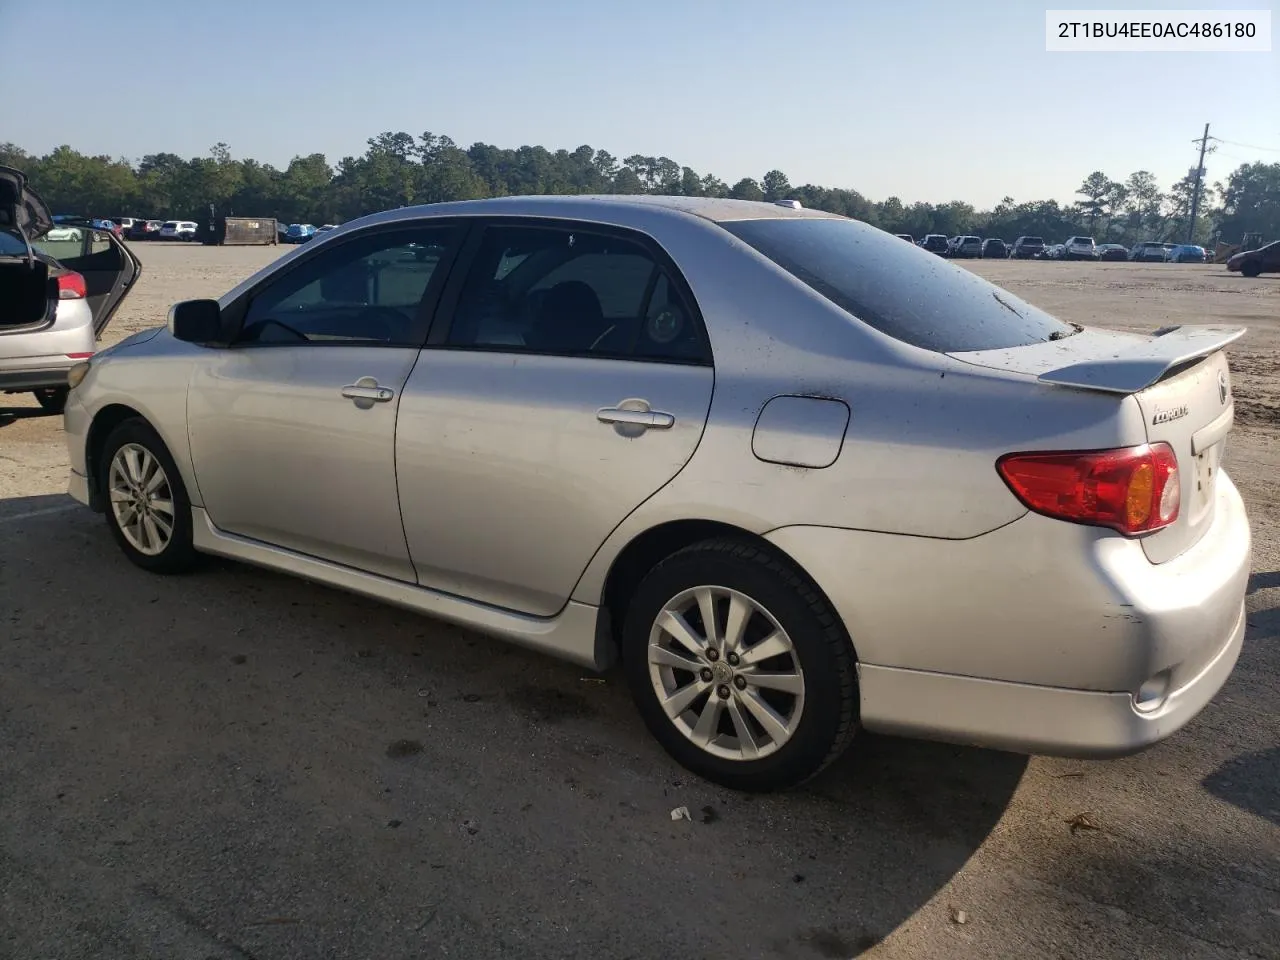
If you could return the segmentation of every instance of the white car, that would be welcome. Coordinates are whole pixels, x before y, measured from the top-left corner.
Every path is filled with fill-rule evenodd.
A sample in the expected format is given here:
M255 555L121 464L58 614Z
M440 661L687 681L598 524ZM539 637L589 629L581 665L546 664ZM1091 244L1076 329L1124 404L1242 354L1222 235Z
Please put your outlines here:
M1007 749L1095 757L1132 753L1171 735L1208 704L1233 671L1243 640L1252 543L1243 504L1220 459L1235 421L1227 353L1244 328L1189 325L1148 336L1068 325L975 275L862 222L796 206L713 198L531 196L430 204L375 213L277 259L218 300L189 300L172 307L168 327L141 331L70 370L64 420L74 498L99 510L128 560L155 573L185 571L203 552L260 564L460 623L599 670L617 658L648 727L677 762L734 789L778 789L804 780L839 755L859 728ZM187 583L214 604L218 582Z
M174 240L191 241L195 239L197 228L197 223L190 221L167 221L162 224L158 237L163 240Z
M0 395L31 392L48 413L62 413L69 390L68 370L94 355L97 339L140 274L141 264L109 230L95 228L87 221L55 226L46 204L28 185L24 174L16 169L0 166Z
M1094 239L1086 236L1073 236L1067 240L1063 247L1062 259L1071 260L1081 259L1094 260L1099 259Z

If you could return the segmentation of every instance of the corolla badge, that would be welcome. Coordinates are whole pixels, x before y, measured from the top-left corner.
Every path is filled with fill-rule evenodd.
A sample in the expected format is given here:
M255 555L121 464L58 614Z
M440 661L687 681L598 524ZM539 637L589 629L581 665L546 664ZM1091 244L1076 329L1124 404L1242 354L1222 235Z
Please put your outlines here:
M1152 425L1158 425L1170 422L1185 417L1189 415L1189 407L1184 404L1178 406L1156 411L1152 420Z
M1218 390L1221 404L1225 405L1230 395L1230 390L1227 375L1225 371L1219 371L1218 376Z

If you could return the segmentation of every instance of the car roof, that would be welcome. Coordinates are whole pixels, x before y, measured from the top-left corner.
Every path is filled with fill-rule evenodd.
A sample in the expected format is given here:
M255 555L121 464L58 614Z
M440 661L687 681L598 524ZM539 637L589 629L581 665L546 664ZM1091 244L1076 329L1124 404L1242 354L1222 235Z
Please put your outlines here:
M630 214L646 211L695 216L718 223L760 219L847 219L839 215L818 210L785 206L765 201L655 195L544 195L540 196L514 196L439 203L393 209L362 218L360 222L366 224L425 216L527 216L612 222L625 221Z

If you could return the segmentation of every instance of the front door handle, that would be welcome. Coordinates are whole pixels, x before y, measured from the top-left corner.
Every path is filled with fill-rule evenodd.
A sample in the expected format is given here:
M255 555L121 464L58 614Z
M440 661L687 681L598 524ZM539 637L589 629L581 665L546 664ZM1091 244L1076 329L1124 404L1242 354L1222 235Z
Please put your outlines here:
M386 387L379 386L375 378L371 377L361 377L355 383L344 386L341 390L341 395L345 398L358 401L381 402L387 402L393 399L396 391Z
M673 415L664 412L616 407L607 407L597 410L597 419L603 423L635 426L647 429L668 429L674 425L675 419Z

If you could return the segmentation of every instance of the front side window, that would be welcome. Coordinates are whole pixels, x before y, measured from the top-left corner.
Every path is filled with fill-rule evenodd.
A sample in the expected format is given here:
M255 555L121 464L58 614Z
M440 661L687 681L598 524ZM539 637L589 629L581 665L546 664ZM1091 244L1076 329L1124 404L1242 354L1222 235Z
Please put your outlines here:
M570 227L489 226L460 292L447 339L448 346L520 352L642 359L667 362L708 363L711 357L699 318L666 267L647 246L635 240Z
M384 231L356 237L327 249L302 263L255 294L248 307L239 341L257 343L329 343L419 346L425 337L424 320L420 309L430 283L455 236L453 228L445 226Z

